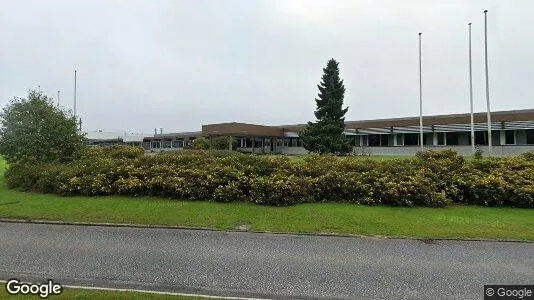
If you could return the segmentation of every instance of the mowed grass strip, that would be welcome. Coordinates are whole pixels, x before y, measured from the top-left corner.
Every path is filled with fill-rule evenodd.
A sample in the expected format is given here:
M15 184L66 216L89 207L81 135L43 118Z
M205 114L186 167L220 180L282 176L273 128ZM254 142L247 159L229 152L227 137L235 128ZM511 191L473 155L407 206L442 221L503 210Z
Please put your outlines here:
M131 300L144 299L164 300L168 299L177 300L195 300L216 299L214 298L208 298L202 297L170 295L146 293L119 291L112 291L81 289L65 288L61 294L57 295L50 295L49 298L61 300L74 299L80 300L99 299ZM3 285L0 289L0 299L43 299L36 295L11 295L7 293L4 282Z
M139 198L115 196L95 197L64 197L56 195L28 193L7 189L3 183L3 167L0 165L0 218L12 219L112 223L124 223L212 228L222 230L232 229L237 224L250 224L250 230L295 233L311 233L350 234L376 236L432 238L470 238L534 240L534 209L496 208L469 206L455 206L444 208L367 206L344 203L324 203L302 204L289 207L269 207L246 203L219 203L204 201L184 201L145 197Z
M225 203L169 200L154 198L104 197L65 197L17 192L1 188L0 193L0 218L34 220L49 220L114 223L131 223L149 225L166 225L210 228L223 230L232 229L235 224L250 223L250 230L297 233L325 233L437 238L477 238L534 240L534 209L492 208L468 206L459 206L444 208L416 208L369 206L339 203L322 203L304 204L288 207L268 207L245 203Z

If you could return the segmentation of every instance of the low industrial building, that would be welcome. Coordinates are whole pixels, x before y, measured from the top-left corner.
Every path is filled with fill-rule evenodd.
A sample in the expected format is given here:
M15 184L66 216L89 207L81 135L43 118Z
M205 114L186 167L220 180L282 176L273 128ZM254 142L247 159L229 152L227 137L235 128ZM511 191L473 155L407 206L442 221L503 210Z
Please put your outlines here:
M298 132L307 125L303 124L273 126L239 123L237 122L202 125L202 131L192 132L170 133L156 133L152 136L143 137L141 144L148 150L154 152L179 150L190 145L194 139L203 136L209 139L219 136L231 136L237 143L238 150L259 153L266 153L294 155L308 153L304 148ZM380 119L373 120L349 121L345 122L345 133L354 147L353 154L358 155L413 155L420 150L419 128L419 117ZM492 146L493 155L503 156L520 154L534 149L534 110L513 110L491 112ZM423 145L426 150L447 149L453 149L463 155L472 155L470 125L470 114L431 115L423 117ZM486 113L474 113L475 145L485 153L488 153L488 138Z
M98 146L119 145L144 146L146 150L150 148L148 144L143 144L143 140L148 134L139 133L117 132L110 132L99 130L93 131L85 132L86 141L89 146Z

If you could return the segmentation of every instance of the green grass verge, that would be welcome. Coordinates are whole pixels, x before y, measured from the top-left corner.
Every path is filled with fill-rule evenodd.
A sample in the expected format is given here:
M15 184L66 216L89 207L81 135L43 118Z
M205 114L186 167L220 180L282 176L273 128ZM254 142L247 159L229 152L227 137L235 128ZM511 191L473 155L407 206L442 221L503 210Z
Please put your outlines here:
M364 206L344 203L322 203L304 204L287 207L269 207L246 203L221 203L198 201L180 201L146 197L140 198L113 196L99 197L65 197L22 192L7 189L3 183L3 169L0 165L0 218L14 219L122 223L200 227L226 230L234 228L236 224L249 224L251 230L296 233L325 233L436 238L474 238L534 240L534 209L494 208L471 206L454 206L445 208Z
M290 207L268 207L245 203L223 203L168 200L153 198L103 197L64 197L17 192L1 188L0 193L0 218L96 222L129 223L152 225L167 225L203 227L225 230L233 228L236 224L249 223L251 230L299 233L326 233L443 238L482 238L534 240L534 209L494 208L467 206L457 206L440 209L419 207L415 208L371 206L337 203L323 203L303 204Z
M113 291L92 290L65 288L61 294L49 296L49 299L57 299L59 300L76 299L80 300L85 299L113 299L117 300L136 299L146 299L163 300L167 299L180 300L197 300L212 299L214 298L193 297L179 296L133 292ZM5 285L0 290L0 299L42 299L38 296L34 295L11 295L6 292Z

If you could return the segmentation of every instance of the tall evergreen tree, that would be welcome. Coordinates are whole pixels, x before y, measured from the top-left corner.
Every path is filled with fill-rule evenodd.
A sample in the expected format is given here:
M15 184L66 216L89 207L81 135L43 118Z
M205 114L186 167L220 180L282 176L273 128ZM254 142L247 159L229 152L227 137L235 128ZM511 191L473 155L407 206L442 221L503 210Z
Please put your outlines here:
M340 78L338 64L334 59L330 59L323 71L322 81L318 86L319 91L318 98L315 99L317 107L315 114L317 122L308 122L307 126L299 134L300 137L306 150L321 154L325 154L329 153L338 155L342 155L351 151L351 147L349 141L344 134L344 129L345 115L349 108L343 108L343 104L345 88L343 82Z

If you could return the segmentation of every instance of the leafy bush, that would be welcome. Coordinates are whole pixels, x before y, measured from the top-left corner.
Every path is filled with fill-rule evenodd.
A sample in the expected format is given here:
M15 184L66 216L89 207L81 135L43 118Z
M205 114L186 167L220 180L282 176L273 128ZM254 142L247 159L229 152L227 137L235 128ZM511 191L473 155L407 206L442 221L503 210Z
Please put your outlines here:
M343 173L336 171L330 171L325 174L318 177L316 179L313 183L313 195L315 199L320 200L340 202L345 201L357 203L365 202L366 203L370 203L372 194L370 185L364 182L361 175L356 173Z
M6 105L0 113L0 153L10 163L25 160L29 162L35 161L44 163L60 161L65 162L79 158L86 146L86 140L84 134L78 130L78 123L70 112L59 108L50 98L38 91L29 91L27 99L15 98Z
M416 157L419 158L426 160L439 159L456 159L460 157L462 157L457 154L457 152L451 149L446 149L448 150L440 150L438 151L434 150L420 151L416 153Z
M236 151L224 150L199 150L185 149L187 150L173 151L166 151L158 153L157 155L162 156L182 156L187 155L185 156L194 155L207 156L220 157L235 156L244 155L241 153Z
M533 152L532 150L522 154L521 156L526 159L529 160L534 161L534 150Z
M474 154L474 158L477 159L482 159L483 157L483 150L481 149L476 149Z
M35 185L37 181L42 175L43 177L42 170L44 166L36 162L25 162L21 161L12 164L9 166L4 175L5 176L6 184L8 188L17 188L23 191L31 191L35 189Z
M195 139L194 139L192 143L193 144L193 148L197 150L205 150L209 149L210 145L209 140L204 137L199 137Z
M87 157L103 157L116 158L133 159L145 155L145 151L142 147L126 146L106 146L102 147L95 147L87 148L84 154Z
M214 192L213 195L214 200L218 202L229 202L243 200L244 196L237 182L231 182L230 183L217 187Z
M212 139L212 149L219 150L229 150L230 146L230 142L232 142L232 149L236 149L237 147L237 141L232 139L230 136L219 136Z
M313 199L310 195L312 180L307 177L298 177L292 174L288 177L276 175L274 176L254 178L251 184L250 201L254 203L267 205L280 206L293 205L293 204L312 201Z
M86 152L83 158L67 163L56 163L20 162L11 164L5 174L8 187L24 190L67 195L106 195L115 194L137 196L159 196L177 199L212 200L221 202L248 201L259 204L281 206L304 202L326 201L403 206L422 206L441 207L453 203L496 206L534 207L534 161L523 156L510 158L489 158L482 160L465 160L452 151L420 153L416 158L397 160L376 160L327 156L314 156L295 161L287 157L244 155L229 151L208 151L198 150L149 156L140 153L138 148L124 148L94 149Z

